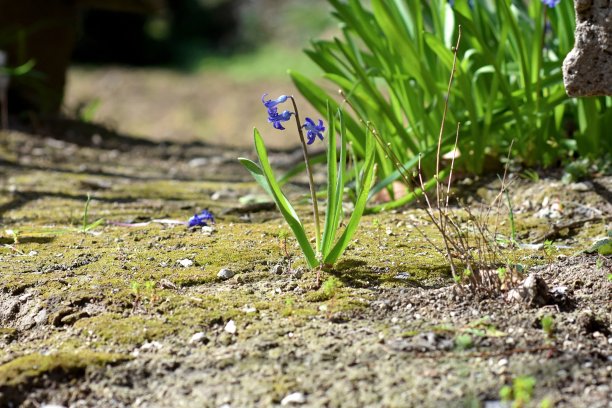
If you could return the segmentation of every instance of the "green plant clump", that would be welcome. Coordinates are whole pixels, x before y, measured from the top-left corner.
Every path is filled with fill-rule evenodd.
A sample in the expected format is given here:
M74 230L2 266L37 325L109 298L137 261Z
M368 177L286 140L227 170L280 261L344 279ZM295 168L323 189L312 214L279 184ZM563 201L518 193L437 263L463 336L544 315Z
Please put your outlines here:
M506 385L500 389L500 396L503 401L511 402L512 408L523 408L531 401L536 381L534 377L530 376L520 376L513 379L512 386Z
M244 167L248 170L260 186L272 197L282 215L294 234L308 264L312 268L335 264L350 243L364 212L374 175L374 141L371 137L366 146L366 158L362 165L361 174L355 181L360 187L357 193L354 208L344 230L339 235L339 229L343 220L344 212L342 204L346 180L345 169L347 164L346 151L346 130L343 120L344 115L339 108L334 116L328 105L327 114L329 130L327 137L327 205L323 230L320 227L318 200L312 175L310 155L306 146L313 143L317 138L324 139L323 132L325 128L321 119L317 127L309 117L303 125L300 121L297 106L293 97L283 95L276 100L264 101L264 105L268 108L269 119L275 129L284 130L281 123L295 116L299 136L302 144L306 170L309 180L315 231L315 248L311 246L306 230L297 213L283 192L269 162L267 149L258 130L254 129L254 143L259 160L259 164L245 158L238 158ZM288 100L292 100L294 112L286 110L280 115L275 106ZM309 129L307 143L304 137L302 128ZM339 158L337 153L336 130L339 134Z
M359 121L375 123L383 139L407 168L417 166L414 157L424 152L423 167L427 176L433 174L439 123L444 113L445 92L453 60L453 39L457 37L459 25L463 28L463 41L456 70L457 88L449 98L448 121L462 124L459 165L478 174L483 171L487 156L498 158L512 146L512 157L529 165L552 165L577 153L584 157L594 157L611 146L612 104L611 97L570 99L566 96L562 79L561 62L572 47L575 24L573 1L562 1L551 9L539 1L511 0L424 0L416 1L394 0L373 0L366 4L358 0L329 0L342 30L341 38L315 41L306 53L324 71L324 77L342 89L356 109L355 117L346 117L348 134L357 155L364 157L366 136L360 129ZM328 95L310 79L293 71L291 76L298 89L319 112L325 112ZM398 177L393 164L378 147L378 174L381 179L391 176ZM451 149L453 135L447 131L443 136L444 152Z

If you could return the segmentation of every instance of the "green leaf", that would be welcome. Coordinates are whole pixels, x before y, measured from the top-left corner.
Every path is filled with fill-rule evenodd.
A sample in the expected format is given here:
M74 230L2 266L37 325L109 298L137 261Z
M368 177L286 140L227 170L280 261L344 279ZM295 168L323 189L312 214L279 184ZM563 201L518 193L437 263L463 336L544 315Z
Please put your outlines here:
M238 158L239 162L247 169L254 178L259 185L271 196L269 197L275 198L271 190L262 170L257 164L250 160L246 158Z
M366 160L363 169L362 189L357 198L353 212L345 229L332 249L324 258L324 263L329 264L334 264L339 257L344 251L350 242L356 230L365 208L369 192L372 185L374 174L373 170L375 158L375 142L373 138L368 138L366 142Z
M0 67L0 74L6 74L10 76L20 76L24 75L28 73L33 69L36 64L35 60L31 59L23 64L14 68Z
M83 230L86 232L95 228L105 223L105 219L103 218L101 218L97 220L96 221L85 226Z
M343 184L340 178L340 185L338 185L338 171L337 166L339 166L341 173L344 166L342 159L338 165L337 161L335 123L334 117L328 103L327 108L328 131L327 140L327 207L322 238L320 251L323 257L329 250L336 234L339 215L338 207L342 208L342 196L338 197L337 190L343 191Z
M423 193L420 187L415 189L415 190L396 200L384 203L378 205L368 209L367 213L377 213L388 210L400 207L418 198ZM436 185L436 179L432 177L431 179L424 183L425 190L428 190ZM444 179L448 175L449 171L445 169L440 171L439 176L440 179Z
M598 241L594 244L588 249L584 252L590 253L594 253L597 252L598 254L606 256L608 255L612 255L612 239L608 238L605 238Z
M314 251L310 244L304 228L295 211L282 191L276 180L269 162L266 148L262 138L258 130L254 128L254 139L256 151L260 162L259 168L265 177L265 181L268 186L269 192L277 205L283 217L291 228L310 267L313 268L319 265L319 261L317 259ZM250 172L252 168L247 168Z

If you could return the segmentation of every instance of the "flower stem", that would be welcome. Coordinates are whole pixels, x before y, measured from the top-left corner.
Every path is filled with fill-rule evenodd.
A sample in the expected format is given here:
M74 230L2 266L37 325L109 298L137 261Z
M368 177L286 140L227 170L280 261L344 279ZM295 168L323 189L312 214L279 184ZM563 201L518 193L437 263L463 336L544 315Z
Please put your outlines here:
M320 224L317 199L314 182L307 147L304 136L297 106L293 96L289 96L292 102L294 109L296 122L301 143L305 162L306 170L308 176L314 216L315 226L316 253L318 258L320 257Z

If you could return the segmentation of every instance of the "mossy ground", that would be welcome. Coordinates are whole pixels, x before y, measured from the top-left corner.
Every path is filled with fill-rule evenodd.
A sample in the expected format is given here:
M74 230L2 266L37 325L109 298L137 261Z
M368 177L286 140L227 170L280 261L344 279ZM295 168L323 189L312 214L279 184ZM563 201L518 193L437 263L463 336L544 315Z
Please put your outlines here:
M421 334L430 332L451 342L460 334L473 334L471 347L487 347L510 328L499 316L478 324L479 314L470 315L471 304L455 299L440 310L421 299L428 292L433 300L450 284L450 270L443 258L415 230L414 223L436 244L442 241L421 210L365 216L353 242L335 267L322 272L322 279L338 279L333 291L314 288L317 273L307 270L294 240L281 238L287 227L274 211L246 212L239 210L238 197L260 192L233 160L244 153L202 145L155 146L106 136L103 146L77 146L76 142L2 132L0 171L2 175L0 258L0 301L4 310L0 316L0 386L23 390L18 398L5 395L6 401L17 401L32 392L28 387L50 372L75 372L125 360L132 355L133 360L107 372L110 378L121 369L140 382L142 367L171 360L208 374L198 379L187 373L186 381L194 398L179 401L205 401L208 397L196 384L210 384L216 402L226 399L273 405L298 388L307 392L320 405L340 406L346 389L325 381L319 387L305 384L303 378L322 377L333 379L335 366L362 404L375 403L388 392L387 405L402 402L401 388L417 386L424 380L410 377L410 356L402 339L418 342ZM567 247L549 256L542 251L511 249L504 256L516 263L533 266L556 262L558 255L571 255L590 245L592 236L605 233L605 218L567 232ZM549 220L532 218L533 213L515 214L521 240L549 232ZM205 207L218 217L212 232L157 220L184 220ZM470 375L469 358L459 353L444 357L433 377L445 371L455 376ZM226 397L209 374L238 379L247 394ZM88 193L92 195L87 221L105 218L104 225L83 232L83 212ZM477 384L470 389L476 399L496 396ZM216 274L224 267L236 273L230 280L221 280ZM209 162L206 168L186 164L197 157ZM298 206L301 217L308 221L309 207ZM502 219L500 229L508 236L509 224ZM191 336L201 332L205 338L194 344ZM428 316L418 309L418 302L428 305ZM224 329L231 320L236 324L235 332ZM134 393L127 393L124 401L135 401ZM258 367L263 370L261 381L255 380ZM350 387L371 384L359 392ZM249 389L258 397L248 401ZM462 311L454 317L453 304ZM149 400L150 407L164 400ZM65 387L59 379L52 387ZM182 267L181 260L192 262Z

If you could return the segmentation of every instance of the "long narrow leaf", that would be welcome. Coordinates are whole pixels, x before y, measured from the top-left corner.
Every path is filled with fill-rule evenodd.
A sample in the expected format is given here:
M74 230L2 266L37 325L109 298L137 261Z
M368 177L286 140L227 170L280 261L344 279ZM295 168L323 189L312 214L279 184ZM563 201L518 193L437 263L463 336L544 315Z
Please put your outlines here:
M335 121L328 102L327 109L328 130L327 141L327 204L326 213L320 251L324 255L328 250L332 243L336 233L336 227L337 207L342 204L337 202L336 190L337 186L337 163L336 144Z
M368 138L366 145L366 159L363 170L362 190L357 198L353 212L344 231L332 249L324 258L324 263L329 264L334 264L339 257L350 243L365 209L369 191L374 176L373 171L375 155L374 138Z
M269 190L283 217L289 225L293 232L305 256L310 267L313 268L320 265L306 235L305 230L294 209L289 202L277 183L268 159L267 151L262 138L258 130L254 128L254 136L255 146L260 163L260 168L264 176L269 187Z

